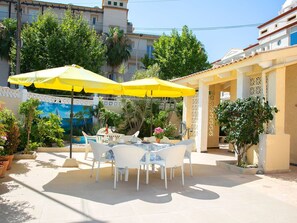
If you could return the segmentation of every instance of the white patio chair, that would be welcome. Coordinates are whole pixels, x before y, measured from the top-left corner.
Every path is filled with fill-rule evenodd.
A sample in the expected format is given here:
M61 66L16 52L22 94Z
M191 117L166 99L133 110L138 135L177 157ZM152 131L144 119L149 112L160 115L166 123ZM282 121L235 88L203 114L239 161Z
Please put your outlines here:
M193 176L192 163L191 156L193 148L195 144L195 141L192 139L187 139L189 140L184 140L177 143L176 145L185 145L186 147L186 149L184 157L185 158L189 160L190 168L190 175Z
M165 135L161 140L160 143L164 143L169 144L170 142L169 137L168 139Z
M161 160L158 160L152 161L153 164L160 165L161 169L161 178L163 178L162 176L164 173L165 185L166 190L167 188L167 168L170 168L170 179L172 179L173 169L174 168L181 167L182 183L183 187L184 185L184 172L183 163L184 155L186 150L186 146L184 145L174 145L176 146L169 147L159 151L155 154L161 157Z
M90 149L90 145L89 142L91 141L98 142L98 137L96 136L91 136L87 134L83 131L82 130L83 137L84 135L85 143L85 155L84 159L86 160L87 159L87 155L88 155Z
M139 136L140 131L136 131L132 136L137 137Z
M98 182L99 172L100 166L100 162L103 161L108 161L105 159L105 155L110 149L109 147L102 144L96 142L90 141L90 145L92 149L93 155L93 160L91 173L90 177L92 177L94 166L95 162L98 162L98 165L96 173L96 182ZM113 166L113 163L112 164Z
M116 184L118 176L118 172L119 168L123 168L127 170L133 168L138 170L137 171L137 192L139 189L139 185L140 165L142 164L141 160L143 156L144 156L146 152L145 150L135 146L131 145L120 145L113 147L112 150L114 154L115 161L114 176L114 189L116 189ZM127 171L126 170L126 173L127 175Z

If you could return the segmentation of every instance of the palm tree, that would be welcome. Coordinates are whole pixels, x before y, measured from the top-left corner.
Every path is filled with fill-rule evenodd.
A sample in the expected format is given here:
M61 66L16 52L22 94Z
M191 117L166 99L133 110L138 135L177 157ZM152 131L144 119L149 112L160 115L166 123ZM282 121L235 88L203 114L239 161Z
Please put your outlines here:
M15 34L17 26L17 23L15 19L5 18L1 24L0 22L0 58L3 59L10 61L10 50Z
M117 27L114 27L110 28L109 33L105 33L103 36L103 40L107 47L107 54L106 52L107 59L107 63L111 68L111 73L109 77L110 79L114 79L115 75L115 69L130 58L131 44L130 40L124 32L125 31L121 30Z
M17 22L15 19L5 18L0 25L0 59L8 60L9 66L8 76L10 76L10 70L11 66L10 65L11 59L10 54L10 50L13 43L17 27ZM9 87L9 82L8 85Z

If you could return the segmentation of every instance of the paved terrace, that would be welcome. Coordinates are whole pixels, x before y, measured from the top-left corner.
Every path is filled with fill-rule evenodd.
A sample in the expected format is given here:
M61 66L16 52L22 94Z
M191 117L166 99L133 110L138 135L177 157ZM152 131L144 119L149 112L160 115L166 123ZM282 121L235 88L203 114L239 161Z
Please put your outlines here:
M52 222L59 223L70 222L74 223L83 222L125 222L134 223L152 222L173 223L178 222L227 223L257 223L261 222L278 223L292 223L297 221L297 167L292 167L292 173L282 174L258 175L240 175L215 166L215 161L233 159L232 155L225 150L212 150L207 154L193 153L194 167L194 177L189 177L189 166L186 165L185 187L181 187L181 174L177 171L174 179L168 183L168 190L164 190L164 181L160 180L158 173L150 174L150 185L145 185L145 174L141 173L140 184L140 191L136 192L136 173L132 172L129 177L129 182L119 182L117 190L113 190L113 179L109 163L101 169L100 182L96 183L94 177L90 179L91 155L89 153L89 160L85 161L82 153L73 153L80 163L79 168L68 169L60 167L68 153L39 153L36 160L22 160L15 162L7 177L0 179L0 222Z

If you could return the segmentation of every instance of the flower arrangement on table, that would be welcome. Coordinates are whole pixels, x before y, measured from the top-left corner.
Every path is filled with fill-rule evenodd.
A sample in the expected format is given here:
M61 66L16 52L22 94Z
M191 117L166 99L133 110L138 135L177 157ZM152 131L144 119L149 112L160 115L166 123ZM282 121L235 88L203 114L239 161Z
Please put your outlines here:
M164 136L165 132L163 131L165 130L160 127L158 127L154 129L154 133L153 134L157 140L157 142L161 142L160 141Z

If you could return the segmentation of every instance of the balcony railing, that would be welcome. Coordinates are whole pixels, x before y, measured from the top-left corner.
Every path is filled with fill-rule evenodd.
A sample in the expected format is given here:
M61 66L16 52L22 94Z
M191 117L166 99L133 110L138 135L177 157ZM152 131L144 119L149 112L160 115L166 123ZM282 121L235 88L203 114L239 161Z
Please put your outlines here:
M23 12L22 17L22 23L31 23L36 21L38 16L39 15L34 15L24 14ZM96 32L102 32L103 30L103 23L96 22L94 25L93 22L89 21L88 23L91 28L95 29ZM4 20L4 19L9 17L9 16L8 12L0 11L0 21ZM17 17L16 13L11 13L11 18L12 18L16 19Z

